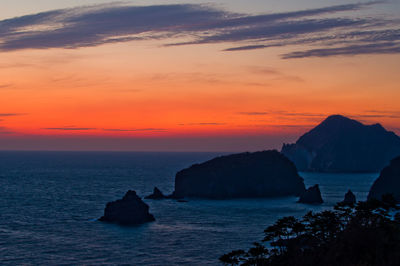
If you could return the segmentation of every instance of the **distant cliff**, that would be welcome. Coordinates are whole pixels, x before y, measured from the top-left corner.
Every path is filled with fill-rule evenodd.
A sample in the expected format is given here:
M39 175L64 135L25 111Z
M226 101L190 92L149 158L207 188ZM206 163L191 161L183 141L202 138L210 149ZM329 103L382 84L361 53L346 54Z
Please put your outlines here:
M295 163L296 167L300 171L335 172L378 172L389 163L392 158L400 155L400 138L395 134L384 129L380 124L370 125L365 125L357 121L338 115L334 115L326 118L323 122L313 129L299 138L295 144L284 144L281 152Z
M303 180L298 174L295 165L283 155L276 151L263 151L263 152L235 154L216 158L201 164L196 164L177 173L175 180L175 190L172 196L176 198L189 197L196 197L220 199L231 198L246 198L269 197L290 196L288 195L298 196L305 191Z
M381 172L379 177L374 183L371 188L367 199L376 199L381 200L382 196L386 194L392 194L399 203L400 201L400 156L391 161L390 165L384 168Z

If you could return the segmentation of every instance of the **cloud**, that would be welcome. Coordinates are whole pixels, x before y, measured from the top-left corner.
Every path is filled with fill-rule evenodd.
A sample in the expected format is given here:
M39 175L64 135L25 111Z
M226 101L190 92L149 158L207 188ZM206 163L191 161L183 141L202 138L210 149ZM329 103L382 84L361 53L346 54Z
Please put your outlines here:
M327 30L333 30L337 28L363 26L371 22L366 19L355 19L333 18L327 19L311 19L287 21L281 21L267 25L255 25L249 28L236 29L226 33L215 34L214 36L206 37L199 41L192 43L202 43L225 42L235 42L239 41L260 40L264 39L268 40L283 39L291 39L300 35L310 34Z
M13 86L13 84L0 84L0 89L4 88L8 88Z
M10 117L17 116L28 115L25 113L0 113L0 117Z
M331 113L319 113L297 112L292 112L277 110L273 110L269 111L260 111L246 112L242 112L236 113L240 115L255 116L259 116L261 117L268 116L268 118L272 118L281 120L298 121L320 122L322 120L331 115ZM358 120L365 122L369 122L384 118L389 119L400 119L400 111L388 111L372 110L368 110L358 113L343 113L342 115ZM279 126L284 126L283 124Z
M94 46L107 43L120 42L150 38L166 37L183 32L193 31L193 27L198 28L200 24L206 24L216 18L223 18L226 12L199 5L166 5L158 6L101 5L89 7L81 7L47 12L0 21L0 37L3 41L0 45L0 50L6 51L33 48L39 49L54 48L73 48ZM142 34L150 34L146 37Z
M96 130L96 128L90 128L80 127L82 128L78 127L57 127L53 128L42 128L40 129L47 130L64 131L85 131Z
M165 44L169 46L211 43L226 43L230 45L240 44L223 50L231 52L282 46L302 45L306 44L321 47L302 51L293 51L281 56L285 59L300 58L316 56L324 57L328 56L379 53L399 53L400 37L399 21L393 20L385 20L375 17L355 17L356 11L386 2L373 0L373 2L338 5L321 8L271 14L252 15L229 12L208 5L188 4L137 6L126 4L101 5L57 10L19 17L0 21L0 52L27 49L74 48L95 46L110 43L124 42L150 39L167 40L178 37L187 41ZM339 47L331 47L339 44Z
M200 123L195 123L181 124L178 125L182 126L215 126L226 125L226 123L209 122L202 122Z
M284 74L276 69L275 68L267 67L253 66L249 66L248 68L247 66L247 71L252 74L259 75L270 78L268 79L271 80L282 80L294 82L304 82L304 79L301 78L297 76L288 75Z
M242 115L255 116L262 116L270 114L269 112L240 112L238 113Z
M341 47L333 48L314 49L305 51L294 52L282 55L282 58L287 59L299 58L312 57L324 57L340 55L349 55L372 54L389 54L400 53L400 37L398 43L382 43L362 45L353 45Z
M364 112L366 113L361 114L351 115L352 117L357 118L380 118L399 119L400 117L400 111L388 111L372 110L368 110Z
M14 132L9 129L5 127L0 126L0 135L6 135L16 133Z
M153 132L167 131L167 129L161 128L148 128L130 129L119 129L113 128L111 129L103 129L103 131L121 132L144 132L155 131Z
M277 116L275 115L290 117L322 117L327 116L327 114L319 113L314 113L296 112L292 112L276 110L273 110L269 111L262 111L242 112L237 113L241 115L258 116L262 116L266 115Z
M260 49L264 48L271 47L271 45L245 45L247 46L242 46L229 48L222 50L225 51L238 51L253 50Z
M295 128L295 129L299 128L301 129L314 127L316 125L304 124L295 125L285 124L257 124L259 125L254 125L255 127L266 128Z
M394 110L366 110L365 113L380 114L387 115L391 115L400 116L400 111Z

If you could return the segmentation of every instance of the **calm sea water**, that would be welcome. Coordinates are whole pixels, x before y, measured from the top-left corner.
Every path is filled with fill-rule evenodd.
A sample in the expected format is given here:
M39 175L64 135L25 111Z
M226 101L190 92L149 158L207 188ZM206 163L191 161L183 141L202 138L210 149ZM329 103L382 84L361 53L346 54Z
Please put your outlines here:
M0 152L0 265L36 264L45 265L95 264L160 265L218 265L218 257L233 249L246 248L263 237L263 230L278 218L289 215L299 216L310 210L316 211L329 208L342 199L347 189L352 189L359 200L364 200L373 181L377 178L377 174L327 174L301 173L307 186L319 183L325 202L322 206L303 205L296 203L297 198L293 197L274 199L249 199L216 201L208 200L191 200L186 203L179 203L173 200L146 201L158 221L135 227L124 227L95 221L102 215L106 202L120 198L130 189L136 190L141 197L151 193L155 184L166 194L173 192L174 176L177 171L194 163L213 158L216 153L160 153L64 152Z

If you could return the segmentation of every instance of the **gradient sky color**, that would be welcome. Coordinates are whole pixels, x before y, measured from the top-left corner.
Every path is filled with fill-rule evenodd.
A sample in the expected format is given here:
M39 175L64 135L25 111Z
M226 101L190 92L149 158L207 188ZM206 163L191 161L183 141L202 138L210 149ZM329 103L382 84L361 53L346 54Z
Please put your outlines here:
M215 1L211 3L196 1L131 1L121 2L82 0L41 1L3 0L0 15L0 149L37 150L129 150L152 151L240 151L279 148L283 142L291 142L331 114L342 114L368 124L379 123L390 130L400 134L400 1L319 1L311 0L289 1Z

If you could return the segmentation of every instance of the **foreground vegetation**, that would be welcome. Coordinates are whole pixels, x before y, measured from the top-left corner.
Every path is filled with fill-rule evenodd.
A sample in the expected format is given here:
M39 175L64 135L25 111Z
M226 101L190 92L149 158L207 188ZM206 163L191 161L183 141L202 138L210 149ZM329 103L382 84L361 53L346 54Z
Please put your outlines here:
M226 265L289 265L293 266L314 265L338 265L342 266L353 265L400 265L400 215L394 198L390 195L384 195L381 201L373 200L352 205L337 204L332 211L325 211L317 213L308 212L301 220L291 216L280 219L264 231L265 235L261 243L254 243L253 247L248 250L236 250L220 257L220 261Z

